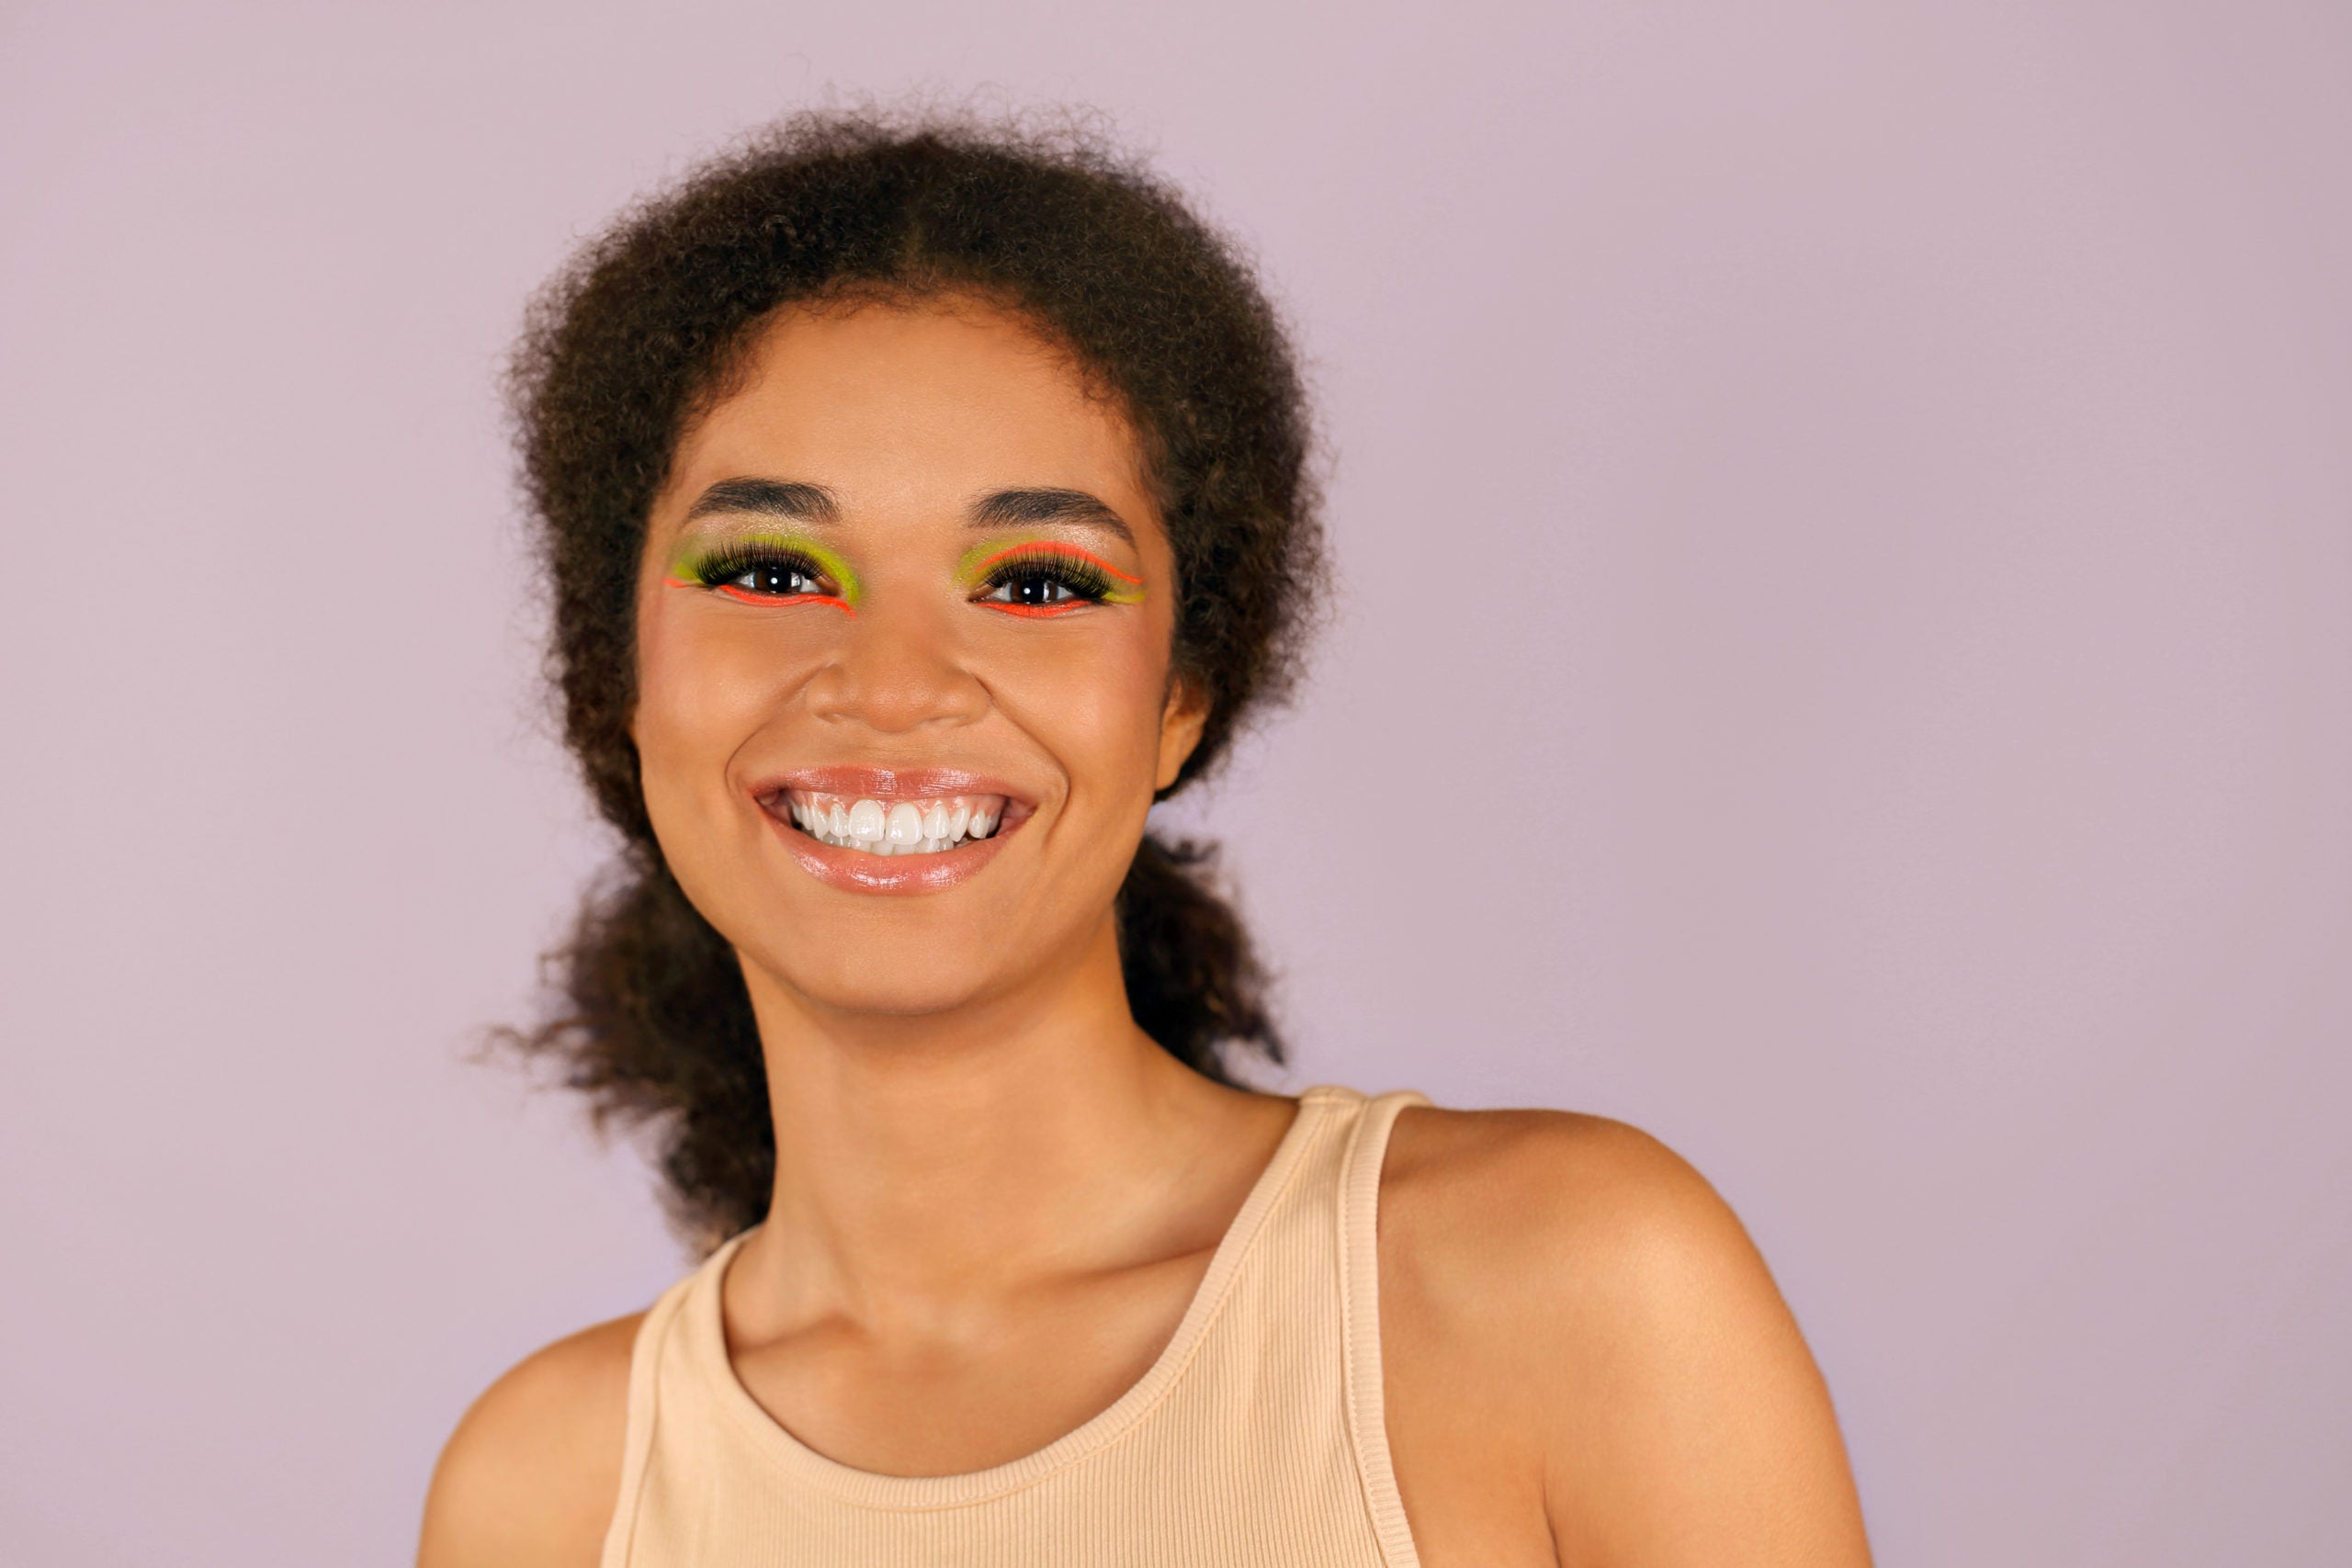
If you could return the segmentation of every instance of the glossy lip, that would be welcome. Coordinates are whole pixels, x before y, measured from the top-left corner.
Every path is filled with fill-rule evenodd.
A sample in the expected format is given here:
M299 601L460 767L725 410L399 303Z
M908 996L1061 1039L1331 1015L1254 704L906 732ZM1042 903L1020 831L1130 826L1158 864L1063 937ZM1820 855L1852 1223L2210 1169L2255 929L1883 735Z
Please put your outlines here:
M842 891L876 894L918 894L941 891L965 882L987 865L1035 809L1027 795L1003 781L967 771L937 769L902 770L836 765L796 771L760 781L751 792L787 852L813 878ZM784 795L793 789L891 802L957 795L992 795L1005 796L1006 806L999 827L989 837L931 854L885 857L825 843L806 833L791 821Z

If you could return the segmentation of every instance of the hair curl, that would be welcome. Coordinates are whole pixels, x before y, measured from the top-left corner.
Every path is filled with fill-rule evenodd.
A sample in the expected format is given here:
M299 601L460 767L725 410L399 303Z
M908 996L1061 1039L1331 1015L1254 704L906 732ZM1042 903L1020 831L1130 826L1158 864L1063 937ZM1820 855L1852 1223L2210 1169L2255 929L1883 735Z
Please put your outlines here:
M625 841L615 873L586 901L567 943L551 956L562 1003L554 1019L515 1038L591 1098L597 1118L659 1123L668 1196L681 1227L707 1244L758 1221L770 1200L775 1149L760 1044L733 950L685 898L655 842L628 726L635 693L633 593L648 515L685 427L721 396L759 328L779 307L852 297L910 299L967 292L1013 309L1064 345L1128 414L1173 551L1179 588L1171 667L1208 702L1201 740L1162 798L1216 765L1245 715L1290 688L1324 569L1305 397L1284 332L1244 261L1159 180L1086 133L821 113L792 118L635 209L583 249L534 299L509 377L524 479L554 593L548 674L560 694L565 737L599 808ZM1261 969L1238 916L1208 884L1209 847L1146 836L1117 896L1118 950L1137 1025L1182 1062L1225 1082L1231 1046L1283 1060Z

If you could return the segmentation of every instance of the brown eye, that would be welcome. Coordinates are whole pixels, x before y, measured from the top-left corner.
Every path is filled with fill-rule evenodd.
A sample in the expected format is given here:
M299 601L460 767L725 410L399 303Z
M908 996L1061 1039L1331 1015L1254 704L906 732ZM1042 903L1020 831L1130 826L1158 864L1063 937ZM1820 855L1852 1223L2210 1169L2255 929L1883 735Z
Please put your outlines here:
M1009 577L985 597L987 601L1035 607L1051 607L1081 601L1087 596L1057 575L1047 571L1027 570Z
M728 581L728 585L753 593L774 596L797 596L823 592L821 586L800 564L793 562L762 562L750 567Z
M783 599L831 596L840 592L816 564L797 552L763 546L722 550L695 566L691 574L695 581L733 597L748 599Z
M1053 610L1102 602L1109 588L1102 574L1081 562L1057 558L1036 558L1009 560L993 573L977 602L1026 610Z

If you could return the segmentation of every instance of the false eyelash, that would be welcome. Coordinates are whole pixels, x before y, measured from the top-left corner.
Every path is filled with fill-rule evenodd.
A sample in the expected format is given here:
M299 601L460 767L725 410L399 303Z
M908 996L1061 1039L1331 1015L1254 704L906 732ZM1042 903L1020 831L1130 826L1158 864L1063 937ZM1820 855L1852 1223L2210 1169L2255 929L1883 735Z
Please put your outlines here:
M829 580L822 567L804 552L765 544L739 544L725 546L695 562L687 575L705 587L720 587L752 570L763 569L797 572L813 583L824 583Z
M1113 584L1105 570L1086 560L1058 550L1044 549L1025 552L1019 550L999 558L978 585L986 593L1007 585L1030 581L1052 581L1059 583L1088 603L1100 603L1113 592Z

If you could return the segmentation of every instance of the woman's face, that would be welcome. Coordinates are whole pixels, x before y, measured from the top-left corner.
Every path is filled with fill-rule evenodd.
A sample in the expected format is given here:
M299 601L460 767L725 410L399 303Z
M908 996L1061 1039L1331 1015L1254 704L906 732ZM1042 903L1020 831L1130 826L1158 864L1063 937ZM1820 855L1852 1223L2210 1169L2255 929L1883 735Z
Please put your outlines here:
M736 389L685 435L651 515L638 585L638 701L632 722L649 810L664 853L690 898L758 973L809 1004L861 1011L921 1014L1014 991L1097 953L1155 789L1170 782L1199 736L1201 716L1170 674L1174 567L1131 427L1060 353L1015 318L970 300L782 313L763 334Z

